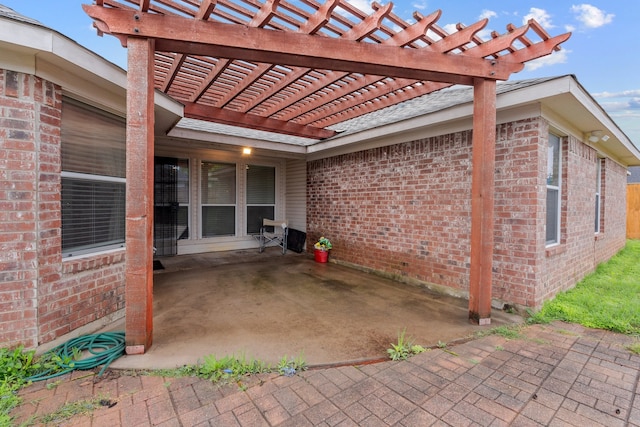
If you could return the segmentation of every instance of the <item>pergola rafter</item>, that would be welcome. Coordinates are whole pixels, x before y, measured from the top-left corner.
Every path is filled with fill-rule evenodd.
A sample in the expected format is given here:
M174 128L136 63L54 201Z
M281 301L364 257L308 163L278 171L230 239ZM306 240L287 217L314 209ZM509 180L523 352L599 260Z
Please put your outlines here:
M373 3L370 14L359 10L344 0L232 0L96 0L94 6L82 6L94 22L99 34L112 34L129 50L127 105L127 258L126 276L127 298L127 353L144 352L152 344L152 281L153 158L153 89L160 90L185 105L185 117L309 138L318 141L337 135L331 128L344 121L456 84L474 86L469 299L469 319L481 324L490 322L493 243L493 209L496 107L496 80L506 80L527 62L552 53L570 37L569 33L551 37L534 19L519 28L509 24L504 34L493 31L489 40L483 40L478 33L487 26L487 19L465 26L460 23L452 34L437 25L441 11L425 16L414 14L415 22L409 23L393 13L393 5Z
M476 34L488 24L485 19L468 26L458 25L458 31L449 34L436 24L442 13L437 11L427 16L414 14L415 24L407 23L392 12L392 4L372 3L373 13L367 15L342 0L332 0L321 4L311 0L305 0L301 6L279 0L236 2L232 0L178 1L141 1L134 7L135 0L103 0L102 4L87 8L100 31L117 36L125 45L128 37L148 36L156 41L155 87L186 104L194 104L247 114L247 120L237 122L238 126L254 127L258 115L274 126L270 131L288 133L286 122L324 128L414 96L420 96L453 84L471 84L474 77L504 79L521 68L524 62L549 53L567 38L568 34L552 38L534 20L519 28L510 25L503 36L494 32L491 40L483 41ZM243 43L254 45L263 38L268 45L294 44L299 38L299 45L289 51L261 47L257 52L246 48ZM346 57L321 58L324 52L349 49ZM408 62L429 63L429 71L412 69L403 67ZM398 60L373 62L374 58L398 56ZM203 119L226 122L219 113ZM445 66L451 58L461 66L452 69ZM351 54L358 58L360 66L349 61ZM317 132L311 127L308 138L317 138ZM537 43L525 35L531 29ZM222 30L227 36L213 43ZM317 69L323 77L309 77ZM264 33L277 33L272 40ZM353 43L341 49L346 40ZM365 53L358 52L361 44Z

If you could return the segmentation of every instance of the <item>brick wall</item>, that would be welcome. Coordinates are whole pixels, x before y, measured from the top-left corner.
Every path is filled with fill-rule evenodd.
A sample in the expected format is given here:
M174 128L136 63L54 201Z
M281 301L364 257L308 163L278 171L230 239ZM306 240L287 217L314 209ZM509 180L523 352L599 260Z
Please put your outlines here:
M61 276L59 280L49 283L42 283L40 287L39 310L39 337L40 343L45 343L71 332L75 329L124 309L125 299L124 279L125 255L124 249L112 252L66 260L61 265Z
M403 278L414 279L463 291L468 289L471 163L470 158L471 133L465 132L373 149L309 162L307 170L307 241L310 248L320 235L328 236L334 247L330 256L343 261L363 266Z
M548 131L547 122L538 118L498 126L496 136L495 203L494 201L496 233L494 237L493 286L492 294L494 298L510 303L528 306L535 305L536 281L540 274L540 261L544 253L545 229L545 214L539 203L546 203L546 186L541 184L546 174L546 149L541 151L542 144L547 144L547 138L543 137Z
M596 164L602 162L594 149L583 144L570 136L563 145L562 223L560 244L545 251L541 284L538 290L535 301L536 307L559 292L569 289L587 275L595 270L598 264L607 260L625 246L626 239L625 207L626 203L626 169L609 159L605 159L602 172L601 201L601 232L595 235L595 204Z
M38 127L40 112L58 106L60 93L55 87L47 86L48 96L41 92L44 88L42 82L32 76L1 70L0 75L0 270L0 346L22 343L32 346L37 343L37 319L38 243L39 225L38 210L39 198L38 193L39 179L37 150L41 141Z
M124 307L124 251L78 260L62 260L61 250L60 169L60 137L62 94L60 87L31 75L0 69L0 347L23 345L30 348L51 340Z
M602 200L601 229L601 235L596 241L596 250L595 261L596 265L607 260L617 253L626 243L626 224L627 204L626 197L627 175L627 169L610 159L605 159L604 162L601 196Z
M400 279L447 287L463 295L468 292L469 262L471 159L471 131L414 141L308 162L307 225L309 251L320 234L330 238L334 246L330 256L334 259L372 269ZM614 212L608 210L620 207L620 197L624 197L624 187L621 183L622 169L607 162L605 217L607 233L597 254L594 233L595 170L596 152L579 141L570 139L563 152L564 172L562 244L550 252L545 249L546 166L549 125L541 117L498 126L496 147L495 232L492 298L506 303L535 307L561 290L571 286L595 268L594 259L604 260L624 245L624 232L618 225L622 209Z

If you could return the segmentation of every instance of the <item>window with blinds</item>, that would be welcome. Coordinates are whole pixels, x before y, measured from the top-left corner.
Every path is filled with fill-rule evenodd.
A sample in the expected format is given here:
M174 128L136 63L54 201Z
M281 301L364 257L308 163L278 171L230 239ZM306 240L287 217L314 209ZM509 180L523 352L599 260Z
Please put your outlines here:
M62 207L62 251L64 256L71 256L89 252L123 246L125 241L125 182L126 127L124 119L64 97L62 108L61 133L62 185L61 199Z
M247 211L247 234L255 234L259 233L263 218L270 219L275 219L275 167L266 166L248 165L246 169L246 197L247 203L246 207Z
M201 181L202 237L234 236L236 233L236 165L203 161L201 164Z

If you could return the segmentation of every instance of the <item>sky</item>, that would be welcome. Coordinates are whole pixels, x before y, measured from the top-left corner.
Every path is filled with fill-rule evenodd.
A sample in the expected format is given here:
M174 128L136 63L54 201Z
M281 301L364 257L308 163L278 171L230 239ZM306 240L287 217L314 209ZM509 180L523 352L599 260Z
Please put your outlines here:
M409 22L414 22L412 17L414 10L426 16L437 9L443 10L438 25L452 32L457 23L469 25L485 17L489 18L489 24L480 36L486 40L492 30L505 34L507 24L521 25L533 17L553 36L571 32L571 38L561 45L562 51L528 64L524 70L511 76L510 80L574 74L578 80L605 110L638 148L640 145L640 54L634 46L640 38L640 0L589 0L585 2L565 0L395 0L393 12ZM126 69L126 51L114 37L106 35L102 37L97 36L91 20L82 10L81 3L91 4L91 0L0 0L0 3L61 33L116 64ZM369 0L348 0L365 12L372 12Z

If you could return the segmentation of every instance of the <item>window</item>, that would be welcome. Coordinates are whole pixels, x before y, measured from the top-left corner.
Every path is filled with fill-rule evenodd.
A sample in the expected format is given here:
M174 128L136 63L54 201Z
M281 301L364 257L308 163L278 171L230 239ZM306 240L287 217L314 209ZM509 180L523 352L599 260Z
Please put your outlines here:
M595 233L600 233L601 211L601 201L602 167L602 160L597 158L596 167L596 175L595 198L595 220L594 229Z
M547 167L546 228L546 245L558 244L560 240L560 218L561 196L560 192L561 186L561 172L562 168L561 161L561 141L559 137L549 133L548 148Z
M230 164L207 162L202 162L201 171L202 237L233 236L236 234L236 168L235 164Z
M62 189L61 193L62 213L62 250L64 257L123 246L125 241L125 157L126 127L124 119L98 110L64 97L62 107L61 135Z
M246 170L247 193L246 197L247 201L247 234L255 234L259 233L263 218L271 219L275 219L275 167L250 165L247 165Z

